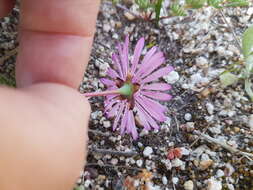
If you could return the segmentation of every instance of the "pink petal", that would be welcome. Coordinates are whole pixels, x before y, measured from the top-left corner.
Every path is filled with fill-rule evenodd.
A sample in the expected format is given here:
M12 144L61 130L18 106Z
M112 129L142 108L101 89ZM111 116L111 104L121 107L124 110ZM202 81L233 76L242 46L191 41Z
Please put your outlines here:
M165 59L162 52L159 52L157 53L151 57L144 65L143 63L136 75L141 76L143 78L149 74L154 70L159 67L163 62L164 64Z
M119 122L120 118L122 115L123 110L125 106L125 101L123 102L121 102L119 108L119 110L115 119L113 126L113 130L115 130Z
M146 119L146 117L142 111L138 111L137 113L139 117L141 123L146 130L150 130L151 129L150 125Z
M141 99L150 107L155 108L153 109L157 112L162 112L162 113L166 111L167 111L167 107L162 105L159 103L149 98L144 96L140 96Z
M164 83L153 83L151 84L145 85L141 88L143 89L150 90L159 91L163 91L170 90L171 89L171 85Z
M120 133L122 136L125 132L127 126L128 114L129 111L127 106L126 105L125 109L122 119L120 127Z
M157 50L157 47L155 46L151 48L144 57L143 62L142 60L142 65L146 63L153 55Z
M150 107L140 96L136 98L136 100L144 109L145 110L155 119L162 122L166 120L166 116L163 113L163 112L156 110L158 109L154 107Z
M132 75L136 70L137 66L138 65L142 50L143 50L144 44L145 43L144 38L140 38L142 39L139 39L136 46L135 47L133 59L132 64L131 71Z
M126 77L127 69L127 62L125 62L125 58L123 49L122 48L121 44L119 44L117 45L119 53L120 63L122 70L123 79L127 78Z
M171 100L172 96L169 94L159 92L153 91L142 91L142 94L149 97L154 99L163 101L167 101Z
M153 127L155 129L159 129L159 127L152 117L149 115L150 114L146 112L139 103L136 102L136 107L138 111L138 113L141 113L145 115L146 122L147 120L151 127Z
M112 106L120 100L115 99L111 99L113 100L107 101L104 103L105 107L105 112L106 112L111 109L112 109Z
M125 42L123 48L123 62L125 65L125 70L126 68L125 72L125 75L127 75L129 66L129 35L127 35L125 39Z
M114 117L116 115L120 104L118 103L114 105L111 110L107 113L107 117L110 118Z
M121 79L123 80L124 79L123 76L122 66L121 66L119 58L117 54L115 53L112 54L112 59L115 65Z
M100 81L105 85L108 87L111 86L116 86L116 83L113 81L106 78L101 78Z
M120 77L116 71L111 68L110 67L107 71L108 76L114 79L120 78Z
M128 123L127 121L128 132L132 134L133 139L136 140L138 137L138 135L135 123L133 112L131 109L128 113Z
M169 66L165 67L157 71L156 71L147 77L143 80L140 81L142 84L150 82L155 80L163 76L168 74L169 73L173 70L173 67L172 66Z
M140 67L141 69L146 63L153 55L157 50L157 47L155 46L151 48L144 57L144 59L143 59L141 64L139 68L140 71ZM138 76L135 74L133 78L133 82L137 82L139 80L139 76ZM138 74L138 71L137 72Z

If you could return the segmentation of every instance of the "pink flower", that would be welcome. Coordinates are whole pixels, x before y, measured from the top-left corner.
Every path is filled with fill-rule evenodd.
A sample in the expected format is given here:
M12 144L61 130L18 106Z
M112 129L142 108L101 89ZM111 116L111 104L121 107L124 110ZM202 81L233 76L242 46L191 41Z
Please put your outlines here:
M108 69L108 78L102 78L101 82L106 86L109 91L96 94L99 95L106 95L106 99L104 103L105 107L105 112L109 118L114 118L113 129L114 131L119 126L121 134L127 133L132 135L133 139L137 139L138 135L136 127L136 117L138 118L141 124L146 130L159 129L158 122L162 122L166 120L165 112L167 111L167 108L154 100L163 101L169 101L172 97L168 93L163 92L172 89L169 84L158 82L158 79L172 71L174 67L168 66L160 68L161 65L165 62L165 58L162 52L156 47L152 47L147 53L141 61L141 54L144 47L144 38L139 39L135 48L133 58L129 61L129 37L127 36L124 44L118 44L118 52L112 55L112 59L114 64L113 67ZM94 93L86 93L85 96L95 96Z

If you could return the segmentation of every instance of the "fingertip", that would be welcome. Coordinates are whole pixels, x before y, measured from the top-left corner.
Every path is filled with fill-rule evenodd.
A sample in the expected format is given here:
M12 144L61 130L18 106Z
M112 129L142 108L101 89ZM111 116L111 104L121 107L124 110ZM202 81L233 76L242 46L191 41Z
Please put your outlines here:
M15 4L15 1L13 0L0 0L0 18L4 17L5 16L10 13L13 8Z

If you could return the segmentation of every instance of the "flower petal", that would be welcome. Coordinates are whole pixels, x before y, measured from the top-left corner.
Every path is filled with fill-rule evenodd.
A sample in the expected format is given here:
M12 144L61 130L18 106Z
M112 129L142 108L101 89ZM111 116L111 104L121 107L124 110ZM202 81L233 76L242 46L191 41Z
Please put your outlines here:
M129 35L127 35L125 39L125 42L123 48L123 62L125 65L125 76L127 75L129 67Z
M144 129L149 130L151 129L151 127L147 120L146 121L146 116L145 115L142 111L138 111L137 114L139 117L141 124L143 125Z
M147 90L162 91L170 90L171 89L171 85L164 83L154 83L146 85L145 85L141 88Z
M154 99L163 101L167 101L171 100L172 96L169 94L159 92L153 91L142 91L142 94L149 97Z
M112 59L115 64L116 68L116 70L117 70L119 75L122 80L125 79L123 77L123 73L122 68L118 55L115 53L112 54Z
M108 87L112 86L116 86L116 83L113 81L106 78L101 78L100 80L102 83Z
M142 39L139 39L136 46L135 47L133 59L131 68L131 72L132 74L135 73L136 69L140 59L141 53L143 49L145 41L144 42L144 38L140 38Z
M128 59L128 54L127 52L127 56L125 53L127 48L128 51L128 46L126 49L127 43L127 41L125 41L124 45L123 43L123 48L121 44L118 44L117 46L119 54L120 62L120 63L122 70L123 79L125 80L126 78L128 64L128 60L126 62L126 55Z
M146 112L139 103L136 102L136 107L138 111L138 113L143 113L145 116L146 121L150 124L150 126L154 128L155 129L159 129L159 127L152 117L149 115L150 114Z
M132 134L133 139L136 140L138 137L138 135L135 123L133 112L131 109L128 113L128 120L127 122L128 132Z
M117 114L119 107L120 104L118 103L116 103L107 114L107 117L110 118L114 117L116 114L117 116Z
M129 111L127 106L126 105L125 110L121 121L120 130L120 134L123 135L125 133L127 125L128 117L128 113Z
M162 112L162 113L166 111L167 111L167 107L162 105L159 103L149 98L144 96L140 96L140 99L141 97L143 101L148 105L150 106L148 107L152 107L156 112Z
M140 80L140 84L141 82L142 84L150 82L155 80L165 75L166 75L172 71L173 71L173 67L172 66L168 66L166 67L165 67L156 71L147 77L143 80Z
M120 118L122 115L123 110L125 106L125 101L121 102L119 106L119 110L115 119L113 126L113 130L115 130L119 122Z
M116 71L111 68L110 67L107 71L108 76L114 79L120 78L120 77Z
M106 112L111 109L112 109L113 105L119 101L120 100L114 99L113 99L109 101L105 101L104 106L105 104L105 112Z
M142 65L136 75L141 76L143 78L149 74L157 68L163 63L164 63L165 59L162 52L157 52L159 53L154 54L146 63Z
M144 109L145 110L155 119L161 122L165 121L166 120L166 116L162 113L164 112L158 111L157 111L155 107L150 107L141 97L140 95L139 97L138 97L135 99Z

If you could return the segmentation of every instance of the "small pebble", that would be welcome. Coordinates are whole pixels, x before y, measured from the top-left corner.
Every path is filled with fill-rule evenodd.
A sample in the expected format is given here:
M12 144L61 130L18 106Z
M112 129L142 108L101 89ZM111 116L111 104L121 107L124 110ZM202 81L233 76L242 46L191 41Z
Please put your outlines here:
M165 176L163 176L162 179L163 184L166 185L167 185L168 181L167 177Z
M146 146L143 152L143 155L146 157L150 157L153 152L153 149L151 147L147 146L147 148Z
M135 16L128 12L125 12L124 15L129 21L133 21L135 18Z
M189 180L185 182L184 185L184 189L187 190L193 190L194 189L194 185L192 180Z
M186 121L190 121L192 119L192 115L190 113L186 113L184 116L184 118Z
M208 183L207 190L222 190L222 186L221 182L214 179L215 178L210 178L212 179L209 179L207 185Z
M143 161L141 160L137 160L136 163L138 167L142 167L143 163Z
M103 121L103 125L106 129L107 128L111 127L111 122L109 121Z
M224 174L223 170L219 169L218 169L216 173L217 178L223 177L224 175Z
M173 184L177 184L179 182L179 178L175 177L173 177L172 180Z
M249 117L248 125L249 125L251 131L253 131L253 115L252 113Z
M206 106L208 112L211 116L214 112L214 108L213 104L209 103L207 103Z
M210 167L213 163L213 161L211 160L203 160L205 161L201 161L200 160L199 167L201 170L205 170Z
M167 83L172 84L178 81L179 80L179 76L178 72L174 71L172 71L167 75L162 78L167 82Z
M179 160L181 159L175 158L177 159L172 160L171 165L172 163L172 167L179 167L183 165L183 161Z
M114 158L111 160L111 164L113 165L117 165L118 163L118 159Z

